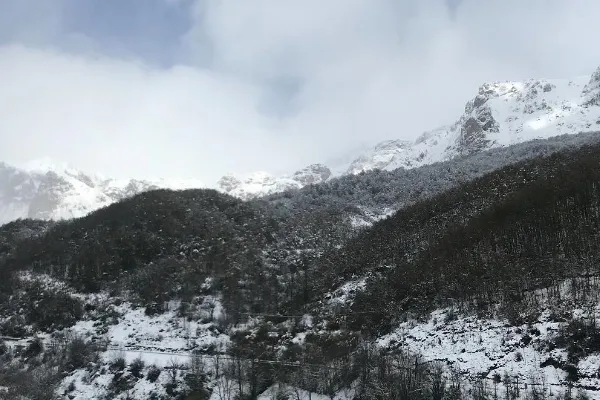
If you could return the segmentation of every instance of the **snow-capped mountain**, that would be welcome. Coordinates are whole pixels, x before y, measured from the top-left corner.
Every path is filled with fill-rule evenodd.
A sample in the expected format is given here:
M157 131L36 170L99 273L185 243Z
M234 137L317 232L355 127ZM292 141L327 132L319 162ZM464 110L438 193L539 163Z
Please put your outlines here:
M66 219L78 217L122 199L144 191L159 188L167 188L180 189L194 187L203 187L202 183L197 181L169 181L163 180L149 181L132 179L126 180L118 180L105 178L99 175L86 174L65 164L54 163L46 158L28 163L20 168L0 163L0 224L20 218L55 219Z
M584 76L573 79L529 80L522 82L498 82L482 84L475 97L466 103L464 113L452 124L423 133L413 142L402 140L390 140L379 143L356 158L322 166L332 172L324 180L337 176L358 173L375 169L392 170L399 168L413 168L497 147L566 134L600 130L600 67L590 76ZM303 186L311 182L302 182L292 178L260 175L243 180L227 178L224 185L219 183L219 189L236 196L247 198L266 194L285 189Z
M217 189L223 192L245 200L291 189L297 189L310 184L315 184L323 182L330 178L332 174L331 170L325 164L312 164L300 170L289 176L276 177L266 172L259 172L243 177L239 177L232 174L222 177L217 183Z
M600 67L590 76L584 76L573 79L529 80L521 82L498 82L482 84L474 98L466 103L464 112L454 123L423 133L413 142L402 140L390 140L382 142L369 149L364 147L325 163L310 165L294 173L276 177L264 171L242 176L228 174L212 185L207 186L245 200L290 189L297 189L309 184L316 184L341 175L354 174L375 169L393 170L399 168L413 168L502 146L565 134L600 130ZM0 223L23 217L60 219L78 217L103 206L143 191L158 188L171 188L175 189L207 187L199 181L147 180L116 180L81 172L68 166L42 159L19 168L0 163Z
M391 170L398 168L413 168L496 147L565 134L600 130L600 67L591 77L585 76L570 80L530 80L523 82L504 82L486 83L480 87L477 95L466 104L464 113L454 124L423 133L414 143L396 140L380 143L369 152L353 162L346 173L357 173L377 168Z

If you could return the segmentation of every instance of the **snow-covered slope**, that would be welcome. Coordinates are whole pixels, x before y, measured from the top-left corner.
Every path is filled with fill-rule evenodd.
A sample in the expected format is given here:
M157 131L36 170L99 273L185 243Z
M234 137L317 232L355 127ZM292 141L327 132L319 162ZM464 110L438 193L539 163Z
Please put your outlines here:
M64 219L78 217L122 199L144 191L159 188L179 189L197 187L202 187L202 183L198 181L171 181L163 180L149 181L132 179L128 180L118 180L105 178L101 176L86 174L67 165L55 163L47 159L28 163L20 168L0 163L0 225L19 218Z
M569 387L577 388L591 399L600 399L600 354L588 346L585 352L576 353L581 345L574 340L593 337L592 333L573 335L569 332L579 332L600 318L600 303L597 295L600 283L599 279L587 277L592 295L587 297L576 294L584 279L564 280L558 287L561 296L551 299L547 294L547 289L538 290L527 293L527 299L518 307L513 322L501 316L477 315L477 311L463 305L433 310L427 318L404 318L392 332L378 338L377 345L386 350L401 349L420 355L422 363L440 362L467 380L482 379L491 398L496 390L503 392L507 378L522 389L524 399L526 387L539 386L549 399L563 392ZM352 304L358 293L369 290L367 283L368 275L358 279L346 282L325 296L323 303L332 311L339 310Z

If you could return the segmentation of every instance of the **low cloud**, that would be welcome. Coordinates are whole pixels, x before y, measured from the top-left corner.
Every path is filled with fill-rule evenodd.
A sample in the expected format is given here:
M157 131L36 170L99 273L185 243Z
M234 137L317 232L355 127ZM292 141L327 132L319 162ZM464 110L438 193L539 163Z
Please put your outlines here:
M453 1L451 9L445 1L339 0L298 2L275 0L244 2L229 0L162 0L166 7L181 7L187 15L187 29L172 43L164 40L153 49L136 52L136 41L125 51L109 47L101 35L70 30L63 14L72 4L64 0L38 14L34 11L44 2L28 0L32 12L14 8L12 23L0 30L0 160L16 163L46 156L106 175L148 177L194 177L210 183L225 173L264 170L282 172L334 157L361 143L394 138L413 139L423 131L454 121L483 81L572 76L591 73L600 63L600 50L590 42L600 35L600 27L595 22L600 6L596 1ZM160 64L145 55L152 53L169 55ZM0 15L7 15L7 9L18 3L14 0L0 6ZM151 29L138 21L135 30ZM152 25L153 32L171 28Z

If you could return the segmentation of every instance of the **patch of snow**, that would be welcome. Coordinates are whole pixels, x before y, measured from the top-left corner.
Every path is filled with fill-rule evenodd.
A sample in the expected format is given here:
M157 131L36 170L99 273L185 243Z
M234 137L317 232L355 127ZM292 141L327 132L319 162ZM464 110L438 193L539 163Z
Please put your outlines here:
M163 360L162 353L183 353L187 354L193 350L211 349L222 352L229 343L229 337L219 332L213 321L204 323L196 320L188 321L187 317L182 317L174 310L151 316L145 315L145 308L134 308L130 303L126 302L118 306L113 306L113 311L119 315L117 324L109 326L107 332L103 335L108 342L110 351L136 352L145 351L149 354L159 354ZM97 326L91 321L80 321L71 329L75 332L87 336L97 335ZM217 299L209 299L215 306L214 319L222 307Z
M67 399L76 400L98 400L107 398L111 384L116 374L109 371L100 372L100 371L92 373L84 369L76 370L76 371L62 381L57 391L58 394L65 394ZM135 399L150 399L152 394L159 396L166 396L166 386L169 382L171 378L166 371L162 371L155 382L151 382L146 378L148 366L142 372L143 377L135 381L133 387L111 398L116 400Z
M349 305L352 301L357 292L365 290L366 286L366 277L356 280L346 282L332 293L330 293L325 296L328 306L333 307L345 305Z
M258 396L257 400L277 400L281 399L298 400L332 400L329 396L308 391L285 384L274 384L264 392ZM333 400L350 400L354 397L352 391L343 391L334 395Z
M543 313L540 319L529 326L512 326L506 321L479 318L472 316L456 315L452 309L441 309L432 312L427 322L420 322L412 320L403 323L393 332L380 338L377 345L386 348L400 347L420 355L427 361L441 361L461 373L474 377L483 377L492 380L498 374L501 378L506 374L512 378L516 377L524 384L535 380L560 389L567 388L567 372L550 365L541 368L542 363L551 358L559 362L567 362L566 350L560 349L547 350L544 344L553 340L560 327L560 323L546 320L547 313ZM587 379L578 383L600 388L600 379L598 369L599 356L595 355L580 361L578 366ZM594 398L600 398L600 392L590 391Z

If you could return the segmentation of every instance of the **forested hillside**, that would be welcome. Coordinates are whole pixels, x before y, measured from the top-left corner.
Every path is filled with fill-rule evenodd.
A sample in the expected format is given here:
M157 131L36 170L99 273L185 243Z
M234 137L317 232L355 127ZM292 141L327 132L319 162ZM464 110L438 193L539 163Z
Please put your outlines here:
M291 190L263 198L276 206L277 210L285 216L293 218L294 214L307 215L319 210L334 210L354 217L352 221L360 226L373 221L396 210L432 196L508 165L532 158L549 155L562 150L574 149L587 145L592 145L600 141L598 133L594 132L575 135L563 135L544 140L535 140L506 147L498 148L413 169L405 169L401 168L391 171L376 170L355 175L346 175L318 185L310 185L298 190Z
M0 228L0 336L31 341L24 353L2 350L0 357L6 364L0 383L14 390L24 378L40 383L26 390L30 398L53 398L30 396L42 386L59 387L65 396L81 400L101 378L113 382L102 387L108 398L126 398L128 391L151 387L159 398L184 398L192 392L204 399L224 381L232 383L239 398L253 398L279 384L332 397L349 390L346 399L483 398L489 394L450 376L448 365L429 363L421 368L413 349L379 346L376 341L407 321L426 321L432 313L448 307L506 323L508 327L535 323L551 303L583 308L600 297L596 283L600 236L600 145L595 135L581 135L530 143L407 171L366 173L247 202L211 190L157 191L143 193L69 222L50 223L28 220L14 222ZM569 383L592 389L599 381L579 382L579 362L600 351L596 322L577 322L558 307L554 317L560 333L556 338L545 331L542 341L525 341L520 345L536 344L536 352L565 350L569 358L540 361L568 375ZM144 355L155 352L210 358L209 365L193 371L175 366L171 381L150 380L151 365L125 371L126 359L106 369L109 344ZM63 354L47 347L58 340L66 350ZM564 282L571 281L570 303L565 301ZM388 210L400 210L378 221L374 216ZM355 229L358 217L363 218L362 229ZM543 290L543 303L536 295Z
M54 223L47 221L26 219L24 220L19 220L8 223L4 225L0 226L0 257L9 253L14 250L18 243L28 238L42 234Z
M600 179L600 147L596 145L515 164L403 209L354 238L341 250L332 252L319 260L315 268L329 277L323 281L326 287L332 281L339 285L347 280L373 272L346 313L359 317L348 320L353 328L383 333L408 313L426 315L428 311L453 304L456 300L472 304L480 311L493 314L500 305L500 315L517 320L537 317L535 309L521 304L526 294L541 288L559 287L566 279L578 277L590 278L598 275L598 236L600 220L600 194L598 190ZM377 313L361 315L358 311L381 310Z

